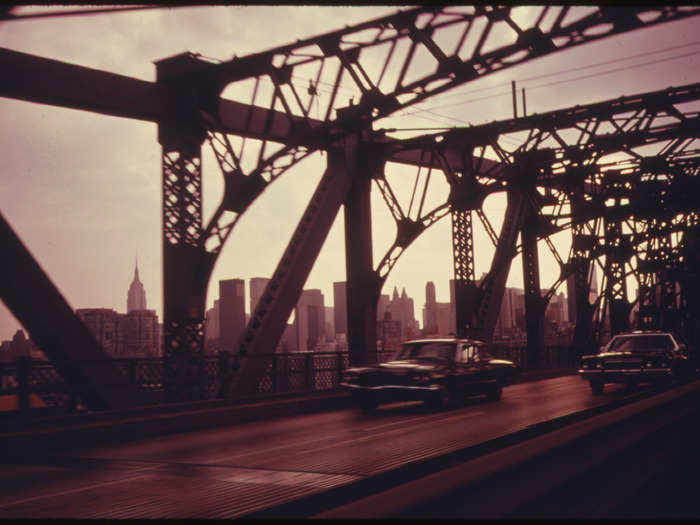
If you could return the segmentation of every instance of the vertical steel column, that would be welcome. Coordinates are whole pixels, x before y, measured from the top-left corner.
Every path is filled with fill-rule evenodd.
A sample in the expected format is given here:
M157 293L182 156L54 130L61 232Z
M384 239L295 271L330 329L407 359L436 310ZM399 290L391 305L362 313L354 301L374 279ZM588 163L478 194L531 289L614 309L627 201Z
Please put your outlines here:
M638 312L637 329L650 329L654 327L655 321L658 316L655 293L656 285L655 274L648 272L642 272L638 265L637 271L639 272L638 305L639 303ZM649 257L649 253L647 253L647 258Z
M573 268L574 283L575 325L572 345L576 354L581 355L588 352L592 344L593 322L593 315L594 309L589 301L590 289L588 278L591 265L590 254L595 241L593 237L585 234L585 222L582 218L583 210L585 205L584 192L584 179L586 174L578 168L570 170L567 174L573 178L573 190L569 196L572 218L572 251L569 263Z
M456 319L456 337L465 337L476 335L477 323L475 312L478 296L478 291L475 281L473 242L472 217L472 210L461 210L455 209L451 212L452 226L453 252L455 305Z
M531 205L523 222L522 234L523 256L523 271L527 345L528 367L538 367L542 361L542 354L544 347L544 312L546 305L545 301L541 295L538 257L537 236L537 210Z
M377 363L377 304L379 297L379 279L373 268L371 214L371 182L376 166L377 159L366 147L358 148L357 144L350 143L345 149L346 161L351 170L352 184L344 204L346 267L346 298L348 349L349 361L351 366Z
M202 235L202 186L201 147L206 133L198 120L196 89L179 76L201 66L201 62L186 54L159 61L156 65L158 82L169 87L173 99L169 101L173 112L171 120L159 123L159 141L162 147L162 195L164 343L164 385L167 401L178 401L198 399L203 396L203 350L206 289L215 258L205 251Z
M621 223L616 220L610 220L606 217L604 222L606 249L606 258L605 271L606 281L605 298L607 303L610 325L610 335L629 330L629 320L630 306L627 300L626 278L624 269L624 265L627 259L626 238L622 232Z

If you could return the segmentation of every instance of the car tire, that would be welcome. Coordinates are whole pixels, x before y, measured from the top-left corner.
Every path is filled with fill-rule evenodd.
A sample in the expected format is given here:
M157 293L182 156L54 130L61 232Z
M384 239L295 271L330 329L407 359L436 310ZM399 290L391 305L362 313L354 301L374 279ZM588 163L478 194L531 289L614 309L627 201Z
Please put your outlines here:
M601 381L590 381L590 385L592 393L596 395L599 395L603 393L604 389L604 383Z
M487 393L487 399L490 401L499 401L502 395L502 390L503 388L500 381L496 380Z
M363 412L367 413L371 413L378 407L378 402L375 396L370 395L366 395L361 397L358 401L359 406Z

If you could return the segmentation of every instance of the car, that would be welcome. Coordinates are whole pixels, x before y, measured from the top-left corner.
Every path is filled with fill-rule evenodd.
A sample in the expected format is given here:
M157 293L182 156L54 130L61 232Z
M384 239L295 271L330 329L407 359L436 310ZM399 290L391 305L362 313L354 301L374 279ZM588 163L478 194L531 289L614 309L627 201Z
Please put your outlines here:
M624 383L634 387L640 383L652 383L658 385L668 385L675 379L691 378L696 372L696 364L689 354L687 347L671 332L646 330L621 333L613 336L607 345L603 346L598 354L581 356L580 376L589 381L593 394L601 394L608 383Z
M489 354L486 343L473 339L444 338L406 340L390 361L370 366L348 368L343 373L340 387L351 392L355 404L365 411L372 411L382 402L421 400L432 407L441 408L448 406L454 400L465 396L484 394L491 400L499 401L504 386L514 383L519 375L519 367L511 361L495 358Z

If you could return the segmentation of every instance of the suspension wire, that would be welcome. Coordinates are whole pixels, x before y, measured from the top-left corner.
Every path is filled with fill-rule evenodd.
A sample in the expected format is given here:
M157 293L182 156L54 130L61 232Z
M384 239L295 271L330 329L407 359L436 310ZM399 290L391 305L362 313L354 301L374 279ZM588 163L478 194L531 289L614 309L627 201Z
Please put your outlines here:
M622 68L617 68L588 75L579 76L534 86L528 86L527 89L531 91L537 89L574 81L592 78L609 74L612 74L659 63L690 56L699 55L698 51L694 52L668 57L653 61L637 64ZM434 110L439 109L462 105L507 95L511 95L511 90L489 95L438 106L430 109L419 109L406 113L400 113L394 116L410 116L422 112L428 112L444 118L459 120L455 118L433 112Z
M518 83L527 82L534 80L561 75L566 73L578 71L624 61L650 55L692 46L700 44L700 40L680 45L667 47L659 50L642 53L582 66L558 71L519 79L515 79ZM482 87L459 93L454 93L441 96L442 99L452 98L495 89L501 87L510 86L511 82L505 82L495 85ZM417 104L424 104L430 102L427 100Z
M174 4L172 5L154 5L138 6L118 7L106 8L82 9L66 11L33 13L21 14L13 14L9 12L3 15L2 21L8 21L41 18L88 15L112 13L129 11L153 9L169 9L183 7L202 7L196 4L188 5L180 5Z

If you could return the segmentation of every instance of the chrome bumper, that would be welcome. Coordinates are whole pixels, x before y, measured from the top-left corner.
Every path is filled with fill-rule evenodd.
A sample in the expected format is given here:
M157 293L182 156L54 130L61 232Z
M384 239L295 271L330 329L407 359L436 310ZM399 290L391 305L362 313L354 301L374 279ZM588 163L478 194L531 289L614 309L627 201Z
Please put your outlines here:
M435 384L424 386L393 385L383 385L371 387L369 386L363 386L345 382L341 382L339 386L359 391L380 391L384 390L423 391L435 391L439 390L439 385Z
M629 376L636 375L644 377L651 376L668 376L672 375L672 370L669 368L633 368L629 369L617 369L613 370L599 369L579 369L578 372L583 377L602 377L606 378L618 376Z

